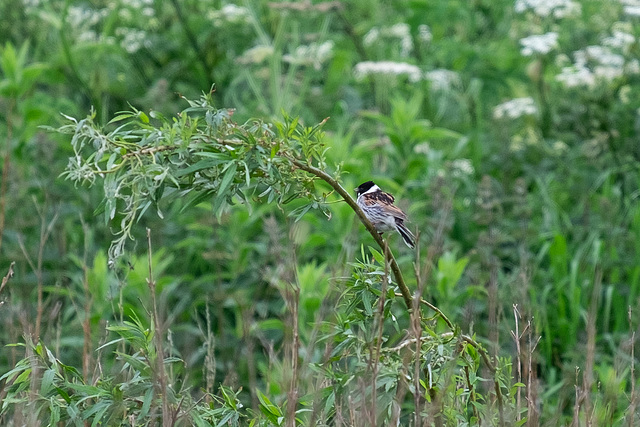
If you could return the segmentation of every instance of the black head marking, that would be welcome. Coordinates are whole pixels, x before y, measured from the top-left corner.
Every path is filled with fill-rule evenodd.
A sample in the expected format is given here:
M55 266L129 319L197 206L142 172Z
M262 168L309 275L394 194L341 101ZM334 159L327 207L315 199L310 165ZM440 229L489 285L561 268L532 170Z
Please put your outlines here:
M376 184L372 181L366 181L358 186L355 190L356 194L360 195L364 193L373 187Z

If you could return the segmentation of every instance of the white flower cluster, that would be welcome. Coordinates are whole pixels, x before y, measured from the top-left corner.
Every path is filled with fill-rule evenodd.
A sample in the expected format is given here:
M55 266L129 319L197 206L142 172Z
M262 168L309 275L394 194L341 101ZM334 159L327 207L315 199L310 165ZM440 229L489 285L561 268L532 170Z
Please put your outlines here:
M546 17L551 16L557 19L559 19L571 16L577 16L581 14L581 5L575 1L569 0L516 0L515 5L515 11L518 13L522 13L529 10L541 17Z
M449 90L454 86L461 86L461 80L459 74L453 71L444 69L437 69L435 70L429 71L424 74L425 79L429 80L432 89L438 91L445 91Z
M418 26L418 39L425 43L429 43L431 42L433 37L429 26L425 24L422 24Z
M69 6L67 17L67 22L75 35L78 42L96 42L101 39L106 42L109 42L97 33L95 29L96 25L103 21L109 14L109 10L105 8L103 9L94 9L78 6Z
M528 116L537 114L538 110L533 99L530 97L525 97L521 98L517 98L507 101L496 106L493 111L493 115L495 119L500 119L504 118L515 119L524 116Z
M522 45L521 54L524 56L531 56L534 54L541 54L543 55L549 53L553 49L558 47L558 33L554 32L549 32L542 35L534 35L526 37L520 40L520 44Z
M594 74L585 66L573 65L569 67L563 67L561 72L556 76L556 80L564 84L564 86L569 88L574 87L579 87L583 86L590 87L594 87L596 82Z
M453 175L457 177L468 176L473 174L475 170L470 159L455 159L451 164Z
M137 9L141 9L141 8L153 6L154 0L120 0L120 4L127 6Z
M444 69L435 69L424 73L418 66L402 62L382 61L377 62L371 61L367 61L356 64L354 71L354 75L357 80L361 80L369 76L374 75L406 76L410 82L414 83L423 80L428 80L432 89L436 91L446 91L451 89L452 87L461 85L461 79L459 74L453 71Z
M403 58L409 56L413 49L413 41L411 37L409 24L403 23L399 23L389 27L378 28L376 27L372 28L363 38L363 42L365 46L370 46L376 43L381 38L394 38L400 40L401 50L400 54Z
M430 153L431 149L430 144L427 142L421 142L423 143L416 144L414 147L414 152L420 154L428 155Z
M636 58L630 61L626 61L624 56L613 51L611 47L607 46L593 45L581 50L574 52L574 65L567 67L563 67L561 73L555 78L567 87L578 87L583 86L590 87L594 87L598 81L602 81L609 82L620 77L625 73L636 74L640 72L640 63Z
M155 11L153 7L154 0L120 0L120 4L114 5L113 8L118 8L122 5L126 6L132 9L140 10L143 16L148 17L152 17L155 15Z
M95 25L102 21L109 13L109 9L98 9L100 10L91 9L79 6L70 6L68 10L67 18L67 22L73 29L85 29Z
M251 13L247 8L231 3L224 5L220 10L213 10L208 13L207 17L217 25L224 23L248 23L251 18Z
M322 64L328 60L331 56L333 51L334 43L333 41L327 41L321 44L314 43L307 45L298 46L292 54L287 54L282 57L284 61L292 64L303 65L311 65L316 69L320 69Z
M25 8L25 10L30 11L34 11L40 7L41 5L41 0L22 0L22 2Z
M402 75L406 75L410 82L416 82L422 80L422 72L419 67L411 64L398 62L386 61L381 61L377 62L371 61L367 61L356 64L354 72L355 77L358 81L372 75L391 75L395 76Z
M623 13L629 16L634 17L639 17L640 15L640 1L636 0L619 0L621 1L619 2L623 4Z
M115 35L122 38L120 44L127 52L131 54L136 52L143 47L150 47L150 42L147 38L147 35L145 31L132 28L121 27L121 28L116 29Z
M624 51L626 51L634 44L636 40L635 36L624 31L614 30L612 36L602 39L602 44L609 47L621 49Z
M241 64L257 64L261 63L274 54L274 50L273 46L265 45L258 45L246 50L238 59L237 57L237 62Z

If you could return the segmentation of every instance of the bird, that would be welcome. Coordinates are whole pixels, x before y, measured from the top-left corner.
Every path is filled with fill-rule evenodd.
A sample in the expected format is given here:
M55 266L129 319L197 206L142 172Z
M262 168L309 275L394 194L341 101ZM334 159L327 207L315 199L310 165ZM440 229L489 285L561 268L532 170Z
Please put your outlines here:
M395 199L392 195L383 191L372 181L366 181L358 186L355 190L357 197L356 203L363 211L366 216L380 234L386 231L397 231L401 236L405 244L412 249L415 247L415 237L404 223L407 219L407 215L394 204Z

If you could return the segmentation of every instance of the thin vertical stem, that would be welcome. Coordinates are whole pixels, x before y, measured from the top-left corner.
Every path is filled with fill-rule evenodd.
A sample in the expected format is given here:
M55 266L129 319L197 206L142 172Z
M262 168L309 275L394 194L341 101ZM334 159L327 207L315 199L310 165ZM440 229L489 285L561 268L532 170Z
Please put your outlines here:
M522 384L522 369L521 352L521 348L520 343L521 337L519 329L519 314L517 304L513 304L513 311L515 323L515 334L512 330L512 336L514 339L516 345L517 367L518 382ZM516 397L516 418L518 421L522 418L520 416L521 400L521 390L518 386Z
M253 307L249 303L250 307L242 307L242 320L243 338L245 343L247 354L247 366L251 400L251 406L254 411L259 411L259 401L257 393L258 388L256 364L255 359L255 348L254 339L251 333L251 328L253 321L254 312Z
M295 427L296 423L296 412L299 394L299 386L298 382L299 376L299 363L298 363L300 347L299 326L299 311L300 289L297 273L297 259L295 245L291 249L291 265L293 266L291 270L291 276L285 285L286 287L287 303L289 306L292 328L292 333L290 357L291 371L292 372L287 401L287 416L286 425L290 427ZM290 240L293 241L293 228L289 229Z
M590 394L594 381L594 375L596 336L596 326L597 312L600 301L600 294L602 286L602 268L598 265L596 268L594 282L590 304L587 316L587 336L586 355L583 385L584 412L587 426L592 425L592 407L590 398Z
M15 100L12 98L8 104L6 115L6 124L7 130L6 147L3 159L2 179L0 182L0 250L2 246L3 235L5 223L6 197L8 186L9 174L11 158L11 141L13 137L13 130L12 117Z
M157 380L157 384L161 398L162 404L162 421L163 427L169 427L173 425L167 393L167 381L164 366L163 333L163 328L158 311L156 293L156 283L153 276L152 261L151 230L147 227L148 259L148 274L147 283L150 290L152 301L152 313L155 333L154 338L156 349L156 366L155 368Z
M84 292L85 302L84 306L85 316L82 325L84 338L82 360L83 377L87 380L91 367L91 349L92 345L91 334L91 310L93 302L93 296L89 289L88 272L88 266L87 266L89 246L89 238L88 236L90 232L89 228L82 218L80 217L81 222L84 233L84 240L83 263L82 265L83 275L82 283Z
M481 427L481 420L476 403L477 401L475 391L473 384L470 379L470 375L469 366L464 367L465 376L469 390L470 395L469 397L472 403L473 414L477 421L477 425Z
M633 325L632 318L632 309L630 305L628 308L628 317L629 327L633 332L632 333L630 341L630 352L631 360L630 371L631 393L631 398L628 410L628 423L629 427L632 427L634 423L634 418L636 415L636 406L635 361L635 356L634 352L635 342L635 331L633 331Z
M528 356L527 389L527 425L532 426L538 426L538 413L536 405L536 401L537 391L534 395L535 386L533 375L533 362L532 364L533 355L542 336L538 336L534 345L533 340L532 320L529 320L525 329L528 331Z
M377 426L377 413L376 409L377 405L377 380L379 369L380 355L382 343L382 339L384 320L384 309L386 298L389 274L388 251L388 241L385 240L384 252L385 256L384 274L382 279L381 292L378 305L376 343L375 353L371 360L373 373L372 378L372 390L371 403L372 425Z

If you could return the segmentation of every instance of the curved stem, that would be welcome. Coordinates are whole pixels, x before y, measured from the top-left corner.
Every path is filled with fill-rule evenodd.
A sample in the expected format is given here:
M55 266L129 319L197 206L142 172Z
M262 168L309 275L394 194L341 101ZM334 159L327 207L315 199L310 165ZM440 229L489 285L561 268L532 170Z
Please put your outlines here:
M290 161L297 167L316 176L329 184L336 192L342 196L346 203L352 208L371 235L378 244L383 252L385 249L385 244L383 239L372 224L367 218L354 199L340 184L340 183L327 173L322 170L294 158L290 158ZM412 301L412 295L405 282L401 271L392 253L388 249L388 260L391 268L403 298L409 310L413 308Z
M443 312L436 306L429 302L424 299L421 298L420 302L425 305L430 309L438 314L452 331L456 330L453 324Z

